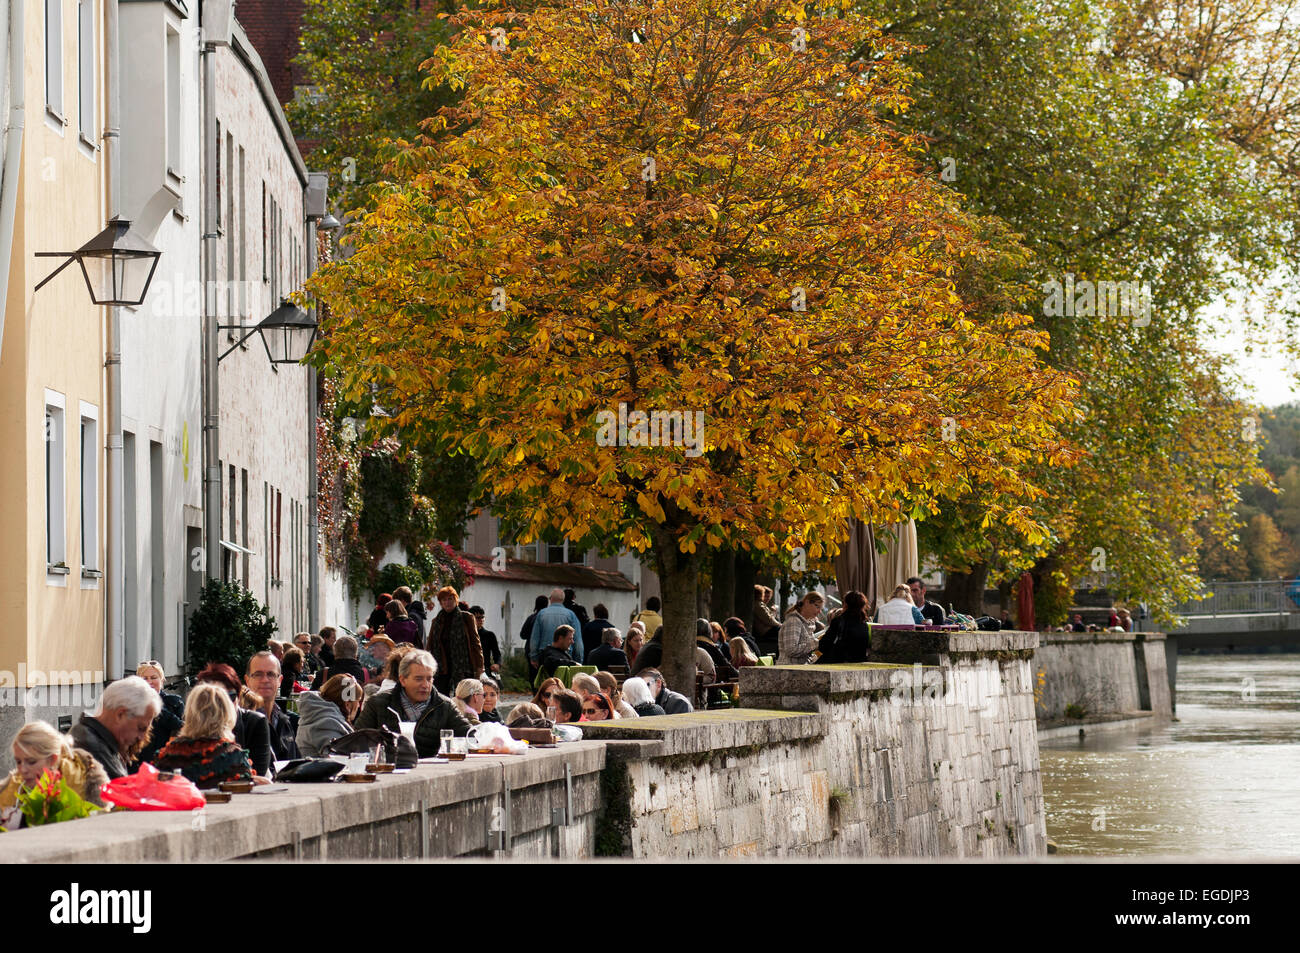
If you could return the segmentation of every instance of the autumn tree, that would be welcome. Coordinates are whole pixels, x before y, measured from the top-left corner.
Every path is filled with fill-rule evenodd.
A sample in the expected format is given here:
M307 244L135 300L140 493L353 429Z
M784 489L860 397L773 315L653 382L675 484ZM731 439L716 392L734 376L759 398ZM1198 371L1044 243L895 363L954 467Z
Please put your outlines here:
M1024 465L1063 452L1055 431L1071 392L1070 381L1038 363L1046 339L1013 310L969 316L951 274L963 260L984 255L970 220L915 159L916 141L895 131L888 118L906 108L909 73L899 65L900 48L850 9L811 19L791 3L674 0L652 4L581 0L527 15L489 9L455 17L457 40L431 57L429 82L464 90L464 101L431 117L428 136L406 145L390 166L391 183L370 213L351 229L352 257L320 271L310 287L332 307L316 360L354 395L376 383L393 432L444 439L480 459L489 490L525 518L522 539L554 529L575 540L598 535L653 554L665 591L665 674L676 687L693 683L694 596L702 560L716 547L771 553L800 545L814 559L834 552L850 517L891 522L931 499L962 492L974 480L1022 492ZM642 415L671 413L683 426L652 427ZM996 515L1034 532L1019 510Z

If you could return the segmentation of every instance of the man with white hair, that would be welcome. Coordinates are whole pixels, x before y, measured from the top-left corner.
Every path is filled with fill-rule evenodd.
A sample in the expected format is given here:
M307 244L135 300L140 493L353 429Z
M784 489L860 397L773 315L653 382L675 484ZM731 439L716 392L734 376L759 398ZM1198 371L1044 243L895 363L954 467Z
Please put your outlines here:
M152 722L162 708L161 696L140 676L130 676L111 683L104 691L94 716L84 714L70 732L73 745L89 752L104 769L110 780L129 774L128 762L133 748L148 737Z
M414 741L420 757L433 757L439 753L442 729L451 729L457 737L467 735L471 726L449 698L438 692L434 686L437 664L431 652L418 649L403 656L399 665L397 685L386 691L380 691L367 700L354 725L356 730L384 727L397 734L402 722L415 722Z
M563 605L565 595L563 589L555 588L550 593L548 606L537 613L534 619L528 650L528 656L535 668L540 664L541 656L553 644L556 631L560 626L569 625L574 631L574 641L567 651L575 664L582 664L585 657L581 631L581 623L576 614Z

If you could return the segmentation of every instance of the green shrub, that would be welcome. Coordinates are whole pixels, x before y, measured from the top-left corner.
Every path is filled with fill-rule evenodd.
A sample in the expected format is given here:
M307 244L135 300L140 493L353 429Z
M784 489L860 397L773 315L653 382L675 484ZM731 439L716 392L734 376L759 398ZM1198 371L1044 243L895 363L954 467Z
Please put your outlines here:
M525 654L521 652L504 657L500 673L503 692L530 694L534 691L530 679L529 668Z
M242 675L249 658L256 652L264 649L279 627L266 606L260 603L252 593L239 584L210 580L201 591L198 605L191 616L188 628L188 671L192 676L209 662L227 663Z
M420 570L411 566L395 563L388 563L379 570L373 592L376 599L383 593L392 593L401 586L408 586L417 597L424 582L424 577Z

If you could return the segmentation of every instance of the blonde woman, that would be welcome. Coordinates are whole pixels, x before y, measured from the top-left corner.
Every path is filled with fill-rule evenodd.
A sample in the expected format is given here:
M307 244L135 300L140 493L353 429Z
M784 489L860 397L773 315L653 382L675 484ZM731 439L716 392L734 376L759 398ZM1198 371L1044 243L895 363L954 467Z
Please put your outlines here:
M825 601L819 592L810 591L789 610L778 634L780 665L805 664L811 661L813 651L817 648L818 642L814 620L820 616Z
M454 704L466 720L472 725L479 725L481 720L479 716L483 709L484 697L484 687L482 682L476 679L463 679L457 685L455 691Z
M899 584L894 588L891 599L879 607L877 614L877 623L884 625L922 625L926 622L923 616L913 603L910 588L904 584Z
M25 724L17 733L12 743L12 753L16 766L0 792L0 825L12 831L24 825L25 819L17 802L18 795L34 787L46 773L58 772L68 786L86 801L102 807L101 788L109 779L103 768L89 752L72 747L68 738L42 720Z
M154 691L158 692L162 701L162 708L153 721L147 742L135 757L135 764L152 763L160 751L180 730L184 714L184 703L180 696L163 690L165 677L161 664L156 661L150 660L139 663L136 674L142 678Z
M729 648L731 656L731 664L738 669L743 667L760 665L758 657L753 653L745 639L741 637L735 637L729 641Z
M599 684L601 690L613 703L615 710L614 718L635 718L639 716L623 697L617 678L611 672L596 672L595 677Z
M255 778L247 753L234 740L233 730L236 722L236 711L226 691L212 683L201 683L191 691L187 700L185 717L179 735L162 749L155 763L159 770L181 773L200 788L215 788L223 781L252 780L267 783L265 778Z

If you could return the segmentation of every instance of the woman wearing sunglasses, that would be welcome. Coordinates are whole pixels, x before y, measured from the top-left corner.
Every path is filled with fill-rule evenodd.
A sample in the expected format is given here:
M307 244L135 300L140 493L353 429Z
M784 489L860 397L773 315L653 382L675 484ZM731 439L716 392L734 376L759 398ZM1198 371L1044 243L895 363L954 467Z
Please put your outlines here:
M583 715L582 720L587 722L610 720L616 717L613 705L607 695L603 692L595 692L587 695L583 701Z
M546 717L551 717L548 709L557 705L556 694L565 689L559 678L549 677L542 682L532 702L543 712Z

